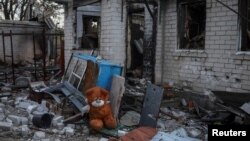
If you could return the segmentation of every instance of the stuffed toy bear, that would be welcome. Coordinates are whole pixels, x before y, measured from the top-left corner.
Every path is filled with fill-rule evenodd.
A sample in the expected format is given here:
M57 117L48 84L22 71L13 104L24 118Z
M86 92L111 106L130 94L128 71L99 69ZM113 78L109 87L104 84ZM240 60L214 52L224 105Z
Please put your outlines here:
M102 88L98 87L92 87L86 91L87 102L89 105L89 119L90 127L97 131L104 127L109 128L116 128L117 124L116 120L113 115L110 104L109 103L109 92Z

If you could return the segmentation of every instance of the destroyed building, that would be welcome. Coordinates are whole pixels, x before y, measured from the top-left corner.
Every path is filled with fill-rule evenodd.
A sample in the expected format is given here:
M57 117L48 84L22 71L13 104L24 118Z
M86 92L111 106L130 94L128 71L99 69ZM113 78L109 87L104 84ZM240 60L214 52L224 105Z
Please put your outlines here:
M70 52L89 52L92 50L83 45L87 34L86 27L91 17L95 19L97 24L96 35L97 36L95 48L105 59L113 60L119 64L126 66L128 73L131 70L138 70L138 76L140 77L148 71L153 70L150 75L154 80L158 84L168 83L173 84L177 84L192 90L201 92L205 89L216 91L243 92L249 92L250 85L249 76L249 50L247 45L249 38L246 20L233 11L216 1L178 1L174 0L150 1L149 5L157 17L156 23L157 25L156 30L154 30L153 20L146 6L138 1L129 0L127 1L104 0L100 1L88 1L84 2L76 1L67 3L65 18L65 47L66 61L69 57ZM246 3L236 0L223 1L237 12L244 14L243 17L248 17ZM145 51L146 46L154 46L154 44L146 44L147 41L153 41L153 31L157 31L156 46L150 50L155 50L155 54L150 54ZM147 68L147 54L155 61L149 62L151 67ZM237 9L242 9L242 12Z
M217 1L207 1L202 1L191 2L187 1L166 1L161 4L161 14L159 18L158 32L156 54L157 58L155 67L156 71L156 80L159 82L169 82L176 83L180 82L182 86L190 87L196 91L202 91L203 89L207 89L219 91L242 92L249 92L249 64L249 48L247 44L249 38L247 34L248 30L246 24L247 22L244 17L248 18L247 4L242 1L233 0L223 1L226 6ZM239 16L236 11L243 14Z
M45 22L31 21L18 21L4 20L0 21L0 28L1 32L0 34L1 38L0 51L1 56L0 59L1 66L0 73L0 79L5 82L6 82L10 79L14 80L20 72L27 70L35 72L35 78L42 77L36 72L43 70L43 74L47 69L51 69L60 70L60 61L62 60L63 48L63 35L57 31L56 26L50 18L48 18L43 21ZM64 68L63 65L61 65L61 68ZM54 68L51 66L54 65Z

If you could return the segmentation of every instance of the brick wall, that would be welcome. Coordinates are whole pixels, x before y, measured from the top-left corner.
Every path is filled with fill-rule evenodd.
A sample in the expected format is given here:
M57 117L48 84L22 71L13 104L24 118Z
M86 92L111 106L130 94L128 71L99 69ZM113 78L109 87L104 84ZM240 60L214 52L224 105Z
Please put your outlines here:
M124 66L125 62L126 54L125 42L126 24L126 6L124 1L124 7L122 8L121 5L121 0L102 0L101 3L101 33L100 50L100 54L106 59L108 59L115 63L120 64ZM123 16L122 15L122 11L123 8Z
M67 67L68 62L70 58L72 51L73 48L75 48L74 38L76 34L74 30L73 24L75 21L75 11L73 9L73 1L69 1L71 2L68 2L67 6L65 6L65 10L64 25L64 34L65 46L64 44L65 48L65 65L66 63L65 67Z
M178 50L177 45L177 17L176 0L170 0L162 4L165 6L161 6L161 13L158 26L156 55L155 78L157 83L174 83L182 86L189 87L196 91L203 91L204 89L228 91L239 92L250 92L250 54L246 52L238 52L239 44L239 35L238 16L233 12L215 1L207 0L206 17L205 45L205 49L200 51L194 50ZM234 9L238 11L238 0L221 0Z
M97 51L99 55L100 55L105 59L111 60L111 62L112 62L123 65L124 67L126 55L125 42L125 37L126 29L125 31L126 19L126 6L124 1L123 14L123 20L121 20L121 15L122 11L121 4L121 0L102 0L101 3L101 32L100 47ZM69 58L72 52L72 49L77 47L74 38L76 36L76 32L74 31L74 27L73 25L75 21L75 11L74 11L72 6L73 6L72 2L69 2L68 5L65 10L65 22L64 26L65 30L64 29L65 39L65 63L67 66ZM73 52L85 53L89 54L91 51L87 49L81 49Z

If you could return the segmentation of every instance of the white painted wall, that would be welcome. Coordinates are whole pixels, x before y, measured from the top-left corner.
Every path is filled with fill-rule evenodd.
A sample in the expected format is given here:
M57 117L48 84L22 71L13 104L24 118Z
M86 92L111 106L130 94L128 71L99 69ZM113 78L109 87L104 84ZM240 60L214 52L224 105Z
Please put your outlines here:
M15 63L22 61L34 62L33 61L34 56L33 53L33 40L32 36L22 35L13 35L12 37L13 43L13 47L14 59ZM31 32L38 33L42 33L43 27L42 29L42 25L35 22L21 21L10 21L4 20L6 21L0 21L0 32L9 33L10 33L10 30L12 30L12 33L33 33ZM6 55L11 55L11 51L10 36L6 36L4 37L5 43ZM3 39L1 34L0 37L0 59L3 60ZM38 39L36 39L36 54L41 54L40 47L38 41ZM10 62L10 58L7 58L7 61Z

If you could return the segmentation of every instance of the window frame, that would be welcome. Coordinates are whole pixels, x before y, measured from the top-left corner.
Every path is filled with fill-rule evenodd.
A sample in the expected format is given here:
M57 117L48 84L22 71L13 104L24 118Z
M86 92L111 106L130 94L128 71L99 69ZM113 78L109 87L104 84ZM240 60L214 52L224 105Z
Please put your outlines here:
M239 0L238 6L239 12L241 15L242 16L238 15L238 17L240 34L239 35L240 42L239 47L239 51L248 52L250 51L250 35L248 40L247 38L248 34L246 30L247 29L249 29L250 31L250 11L249 9L249 14L247 10L249 6L250 9L250 2L246 0ZM249 19L248 21L240 16L247 17L245 18Z
M205 50L205 38L206 26L206 22L207 14L206 7L207 3L206 0L192 0L194 1L186 0L177 0L176 4L177 6L176 5L177 17L177 49L180 50ZM181 45L182 43L181 44L182 39L181 38L183 37L181 37L184 33L185 24L180 22L186 22L183 20L184 18L182 14L181 16L183 4L184 5L196 3L200 3L198 2L203 3L204 3L205 7L205 11L203 12L205 12L204 27L204 37L203 41L204 43L202 47L194 48L196 47L191 47L187 48ZM200 35L203 33L198 34Z

